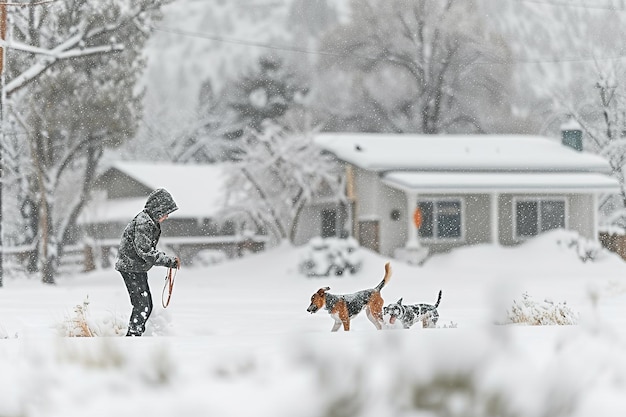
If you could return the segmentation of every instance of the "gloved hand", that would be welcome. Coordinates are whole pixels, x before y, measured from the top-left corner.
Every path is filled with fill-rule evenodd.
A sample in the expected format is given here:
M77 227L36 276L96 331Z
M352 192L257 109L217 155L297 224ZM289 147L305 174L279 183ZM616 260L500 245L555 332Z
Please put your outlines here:
M179 258L177 257L170 257L166 263L166 267L170 268L174 268L178 269L180 264Z

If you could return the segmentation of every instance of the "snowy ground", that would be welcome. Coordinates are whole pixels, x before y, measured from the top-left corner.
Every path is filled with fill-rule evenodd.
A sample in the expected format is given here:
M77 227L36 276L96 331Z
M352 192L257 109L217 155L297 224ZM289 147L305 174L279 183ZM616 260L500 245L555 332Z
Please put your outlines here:
M6 277L0 292L0 417L73 416L301 416L625 416L626 410L626 264L615 255L603 252L596 261L583 263L574 250L565 244L568 234L557 231L515 248L473 247L434 257L419 268L391 260L394 274L382 293L387 304L403 296L405 303L435 302L438 290L443 290L438 329L388 329L378 332L363 314L355 319L350 333L330 333L333 321L324 311L311 316L306 312L311 294L322 286L330 286L333 294L373 287L382 279L385 258L363 250L364 267L357 276L306 278L296 272L302 250L288 246L211 267L182 269L178 275L171 304L165 311L159 304L165 269L155 268L149 273L155 306L148 338L103 337L87 338L58 337L78 306L88 297L88 320L101 334L114 334L114 324L124 325L131 308L121 278L113 269L59 278L56 287L43 286L35 279ZM555 304L565 303L579 317L577 326L502 325L515 300L519 302L524 292L540 306L547 297Z

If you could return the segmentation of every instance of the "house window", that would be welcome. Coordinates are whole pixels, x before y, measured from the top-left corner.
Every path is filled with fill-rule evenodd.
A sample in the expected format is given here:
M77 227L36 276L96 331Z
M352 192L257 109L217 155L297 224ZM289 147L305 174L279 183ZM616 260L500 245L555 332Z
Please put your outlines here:
M333 237L337 236L336 228L337 218L337 214L336 210L322 210L321 215L321 237L324 238Z
M462 204L460 200L451 200L443 200L421 201L418 205L422 213L422 224L419 230L419 237L426 239L438 239L442 240L449 239L460 239L462 236Z
M516 237L521 238L536 236L540 233L550 230L561 228L565 228L565 216L566 204L564 199L519 199L515 201Z
M228 220L223 223L221 230L221 234L227 236L232 236L236 234L236 227L235 222L231 221L232 220Z

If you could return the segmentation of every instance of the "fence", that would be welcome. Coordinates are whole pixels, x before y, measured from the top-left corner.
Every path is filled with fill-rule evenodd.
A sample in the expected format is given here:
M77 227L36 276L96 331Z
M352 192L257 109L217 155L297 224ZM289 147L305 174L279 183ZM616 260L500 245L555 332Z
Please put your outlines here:
M208 237L204 236L192 237L166 237L161 239L160 244L167 253L174 254L180 257L184 265L188 265L201 250L211 250L223 252L226 257L231 258L239 257L248 252L258 252L265 249L266 240L264 236L247 237L239 236ZM58 261L58 273L70 273L87 272L100 267L110 267L115 257L119 243L119 239L110 239L106 240L91 241L73 245L66 245ZM37 269L36 248L33 244L16 247L5 247L3 253L3 259L14 268L20 269L25 268L32 273Z

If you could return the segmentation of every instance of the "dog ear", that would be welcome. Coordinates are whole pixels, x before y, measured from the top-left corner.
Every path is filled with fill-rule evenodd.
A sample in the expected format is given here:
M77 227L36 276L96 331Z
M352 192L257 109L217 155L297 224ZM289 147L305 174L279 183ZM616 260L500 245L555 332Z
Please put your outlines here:
M321 296L322 294L323 296L325 292L331 289L329 288L331 287L322 287L324 288L320 288L317 293Z
M397 304L400 304L401 306L403 298L400 298L397 302Z

